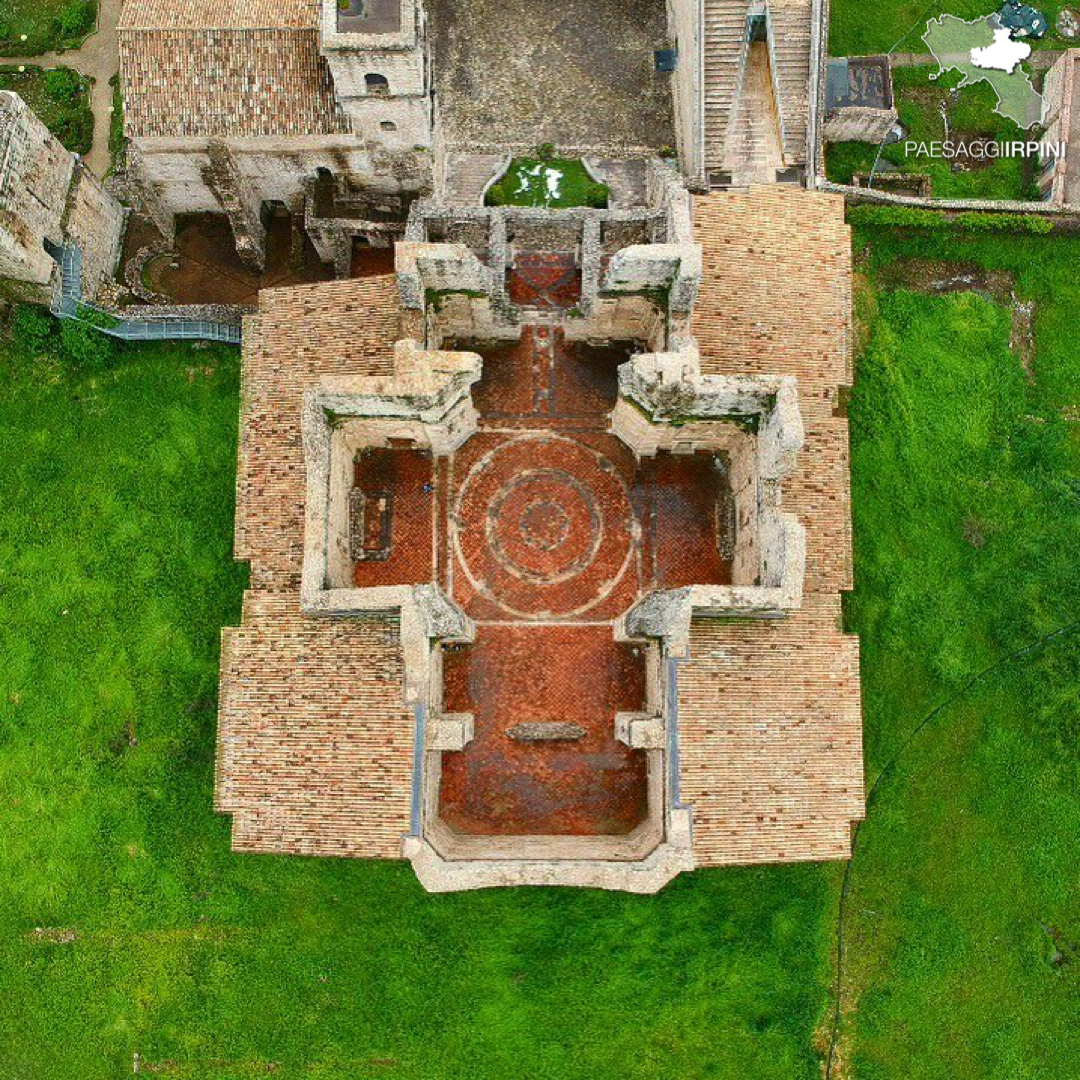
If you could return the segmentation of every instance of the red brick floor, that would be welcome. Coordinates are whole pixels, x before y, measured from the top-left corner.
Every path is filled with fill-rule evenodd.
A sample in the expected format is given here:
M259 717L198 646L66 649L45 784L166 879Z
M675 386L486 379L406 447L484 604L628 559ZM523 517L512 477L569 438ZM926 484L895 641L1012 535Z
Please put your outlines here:
M484 355L483 376L472 392L484 427L529 427L546 429L573 427L602 431L607 429L607 417L617 400L617 368L630 357L626 348L599 348L581 344L567 344L560 330L542 326L525 327L519 342L497 349L481 347Z
M577 304L581 296L581 275L573 255L549 253L518 253L514 258L513 265L507 275L507 292L511 301L522 306L539 309L570 309Z
M369 587L424 583L432 580L434 556L433 517L435 481L434 462L429 452L403 447L365 449L357 457L354 486L369 495L390 494L390 550L388 558L358 561L354 565L354 584L358 587Z
M672 589L694 584L731 584L731 564L721 556L719 528L723 523L723 514L718 508L718 500L727 487L727 480L715 455L708 453L677 455L664 452L641 462L634 488L634 498L641 522L643 566L643 587L645 591Z
M567 344L560 331L540 325L526 328L519 342L495 351L482 346L485 370L473 396L480 414L480 430L448 461L439 463L435 480L439 523L438 578L478 625L477 641L444 654L444 709L474 714L475 737L463 751L444 753L439 812L452 829L478 835L548 834L625 835L646 813L646 757L614 740L614 713L645 708L645 655L640 648L614 641L614 621L648 590L692 583L724 583L731 579L717 542L717 503L725 481L712 455L662 456L639 465L628 448L606 430L617 397L617 367L629 357L629 349L600 349ZM511 739L508 730L525 721L570 721L586 732L580 740L532 743Z
M473 618L484 620L538 620L567 619L614 620L634 602L639 592L636 526L628 484L632 474L632 457L613 436L598 433L570 435L541 432L478 435L454 458L453 595Z
M637 647L615 642L610 626L482 626L473 645L449 650L444 655L445 709L474 714L475 737L462 752L443 754L440 815L457 832L486 835L613 835L629 833L646 815L646 757L614 739L615 711L641 711L646 700L643 655ZM579 741L528 743L511 739L506 732L520 722L574 722L586 732Z

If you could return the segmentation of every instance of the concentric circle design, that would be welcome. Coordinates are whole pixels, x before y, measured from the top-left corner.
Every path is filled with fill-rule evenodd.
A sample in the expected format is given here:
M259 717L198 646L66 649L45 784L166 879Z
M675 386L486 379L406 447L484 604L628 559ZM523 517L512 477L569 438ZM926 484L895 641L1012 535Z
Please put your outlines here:
M516 618L565 617L585 612L609 594L625 572L632 552L633 516L627 491L613 466L601 454L567 437L529 435L504 442L477 461L462 485L455 512L457 548L462 567L476 590Z

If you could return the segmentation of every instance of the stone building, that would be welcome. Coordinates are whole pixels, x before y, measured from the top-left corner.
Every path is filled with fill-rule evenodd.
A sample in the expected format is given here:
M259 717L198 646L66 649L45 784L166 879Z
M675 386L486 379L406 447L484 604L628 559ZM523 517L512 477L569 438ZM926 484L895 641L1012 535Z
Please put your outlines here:
M1065 50L1046 75L1042 92L1043 104L1042 124L1045 129L1042 144L1065 148L1063 154L1048 154L1041 159L1038 183L1043 199L1056 204L1080 205L1080 66L1076 63L1080 55L1080 49Z
M639 191L644 160L664 151L677 156L686 179L697 189L777 182L806 183L815 177L828 0L649 0L628 7L617 0L561 0L539 7L528 0L222 0L126 0L118 32L131 171L146 211L168 237L177 214L227 213L239 252L256 268L263 264L267 215L288 210L305 228L323 260L345 273L353 241L384 246L400 237L413 198L431 193L450 205L480 205L487 188L515 155L551 142L564 155L591 159L611 186ZM670 74L654 58L661 54L674 56Z
M241 625L223 632L215 806L232 816L235 850L409 860L431 891L519 884L587 885L650 893L692 867L846 857L864 805L857 640L841 631L840 594L852 586L847 434L841 395L851 380L850 240L840 199L775 186L690 199L674 173L653 165L644 208L553 212L417 204L397 253L396 275L265 291L245 333L235 553L252 567Z
M58 283L58 264L47 248L57 253L66 243L75 242L82 248L83 290L89 299L113 273L119 260L125 211L75 156L64 148L17 94L0 90L0 279L5 279L14 294L48 304Z
M886 55L829 58L826 72L826 113L823 135L825 143L858 141L879 145L898 124L898 114L894 105L890 61Z
M239 252L256 267L264 260L265 216L279 205L302 217L306 196L319 178L339 234L372 235L372 225L389 218L403 221L412 198L432 187L431 103L426 78L423 9L418 0L383 0L362 6L361 14L332 0L198 0L180 5L162 0L126 0L118 29L125 130L130 142L131 171L142 190L146 210L167 236L177 214L205 212L227 213ZM326 261L334 261L334 249L325 248ZM339 199L347 208L340 213L332 208Z

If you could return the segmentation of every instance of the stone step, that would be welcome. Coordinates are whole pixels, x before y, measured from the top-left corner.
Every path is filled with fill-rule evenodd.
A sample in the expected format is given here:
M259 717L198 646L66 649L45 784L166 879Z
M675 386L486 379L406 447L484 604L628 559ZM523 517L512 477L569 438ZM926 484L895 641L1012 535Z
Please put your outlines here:
M482 205L484 192L489 183L496 178L505 167L506 157L500 154L469 154L452 152L447 155L445 189L442 200L449 206L462 207Z

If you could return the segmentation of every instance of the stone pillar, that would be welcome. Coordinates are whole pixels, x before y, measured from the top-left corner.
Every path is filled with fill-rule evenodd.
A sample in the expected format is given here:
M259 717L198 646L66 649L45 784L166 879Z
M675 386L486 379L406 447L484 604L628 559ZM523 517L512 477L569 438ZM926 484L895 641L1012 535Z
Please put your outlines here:
M215 195L229 219L237 251L245 265L253 270L262 271L265 267L265 248L266 236L259 212L259 201L250 189L250 185L240 173L226 144L220 140L211 140L208 145L209 164L203 169L203 180Z

